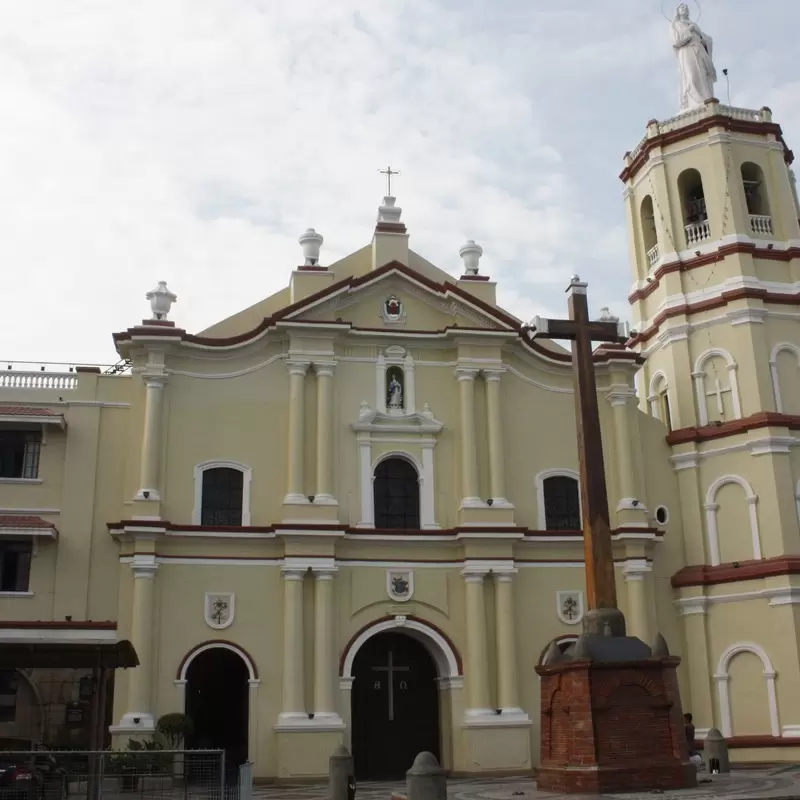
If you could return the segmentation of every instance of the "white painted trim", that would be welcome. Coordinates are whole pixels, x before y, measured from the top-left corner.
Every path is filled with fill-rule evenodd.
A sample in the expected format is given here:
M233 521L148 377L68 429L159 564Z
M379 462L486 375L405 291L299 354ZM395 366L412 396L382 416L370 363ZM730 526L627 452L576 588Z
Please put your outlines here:
M59 508L0 508L0 515L25 516L45 516L58 515L61 513Z
M266 367L279 360L288 358L288 354L284 353L280 353L264 361L252 366L232 372L222 373L203 373L175 370L167 368L166 373L172 375L196 379L227 379L239 377L253 373Z
M186 681L189 666L197 656L212 649L224 649L234 653L240 657L244 663L248 671L249 682L251 686L255 683L260 683L260 679L257 676L255 666L250 657L241 649L233 644L222 642L210 642L199 647L188 655L183 663L177 680L182 681Z
M581 509L580 476L576 471L566 468L553 468L539 472L536 476L535 479L537 502L538 526L538 530L546 530L546 513L544 493L544 481L549 478L554 477L568 477L574 479L578 484L579 513Z
M760 560L762 556L757 510L758 497L754 492L750 484L742 477L735 475L723 475L715 480L708 488L705 505L709 558L712 566L716 566L721 563L717 517L719 506L716 502L716 496L720 488L729 484L736 484L744 490L748 506L753 556L754 560Z
M88 644L117 642L117 631L113 629L75 628L62 629L44 628L10 628L0 629L0 642L10 643L17 642L88 643ZM14 593L18 597L21 593Z
M435 662L439 678L446 678L455 679L459 678L458 660L455 653L449 643L439 632L418 620L406 620L402 626L398 626L394 619L381 621L364 630L351 644L344 658L341 677L342 681L353 678L352 670L355 657L362 646L375 635L386 631L401 632L406 633L424 645Z
M710 606L719 604L757 600L769 600L768 605L772 607L800 604L800 588L789 586L733 593L719 595L697 596L677 599L673 603L682 617L694 614L704 614Z
M665 391L671 408L672 404L669 395L669 385L666 373L662 370L658 370L652 375L649 385L648 394L648 398L651 416L655 417L666 424L666 421L662 419L661 410L659 402L659 383L663 381Z
M775 684L776 673L767 653L760 645L750 642L742 642L730 646L724 651L719 660L717 669L713 677L717 683L722 728L721 732L725 738L730 738L732 734L732 718L729 689L730 676L728 670L729 665L733 657L739 653L748 652L752 653L759 657L764 667L763 674L767 683L768 703L769 707L771 732L773 736L780 737L781 733Z
M251 526L251 499L252 469L240 462L224 460L213 460L197 464L194 468L194 507L192 516L194 525L200 525L202 516L202 490L204 473L209 470L219 468L227 468L236 470L241 472L243 476L242 499L242 527Z
M769 364L775 405L777 413L783 413L783 404L780 389L779 378L777 366L777 358L781 351L788 351L793 352L798 363L798 369L800 369L800 349L794 343L782 342L775 345L771 351Z

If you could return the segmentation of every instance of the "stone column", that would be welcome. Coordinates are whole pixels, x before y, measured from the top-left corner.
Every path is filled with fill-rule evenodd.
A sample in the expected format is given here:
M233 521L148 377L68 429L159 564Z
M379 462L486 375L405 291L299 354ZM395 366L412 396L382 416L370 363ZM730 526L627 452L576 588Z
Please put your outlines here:
M143 380L146 386L144 420L141 453L139 489L136 495L136 500L149 500L156 501L160 500L160 495L158 490L163 398L163 392L167 378L163 375L155 376L144 375Z
M632 560L625 563L623 569L624 578L627 586L628 604L627 602L626 624L628 635L637 637L648 644L652 644L652 637L648 619L645 577L652 569L647 563L639 560Z
M505 506L509 505L505 495L504 455L501 404L501 370L484 370L487 394L487 419L490 481L490 492L494 506Z
M693 714L697 738L704 738L710 728L715 726L714 713L714 705L711 688L711 677L716 671L716 664L712 663L706 626L707 599L701 595L689 598L682 598L679 602L680 613L684 622L685 642L686 674L690 677L689 686L689 696L681 698L684 711L689 711Z
M315 719L326 718L334 718L339 722L339 716L335 709L334 681L336 677L334 658L333 584L334 573L331 569L314 571L315 587L314 671L314 700L313 707Z
M286 362L289 373L288 459L287 492L284 503L303 503L307 502L304 484L304 433L305 399L304 393L305 379L309 364L297 362Z
M306 569L300 568L283 568L284 584L283 674L282 707L280 722L290 722L308 718L305 705L304 623L303 598Z
M121 720L120 727L146 732L154 730L155 720L152 711L153 637L154 599L154 583L158 567L154 555L150 554L135 555L132 565L133 579L133 589L131 631L131 642L139 658L139 666L130 670L129 674L127 711Z
M503 710L503 715L511 713L517 715L524 714L518 704L518 688L517 659L515 643L514 604L512 577L516 570L503 573L493 573L495 592L497 684L497 707Z
M468 706L466 716L481 716L492 714L488 680L487 661L488 660L484 584L485 572L464 572L466 602L467 654L467 666Z
M317 378L317 416L316 471L315 503L334 503L332 471L333 411L333 384L334 364L315 364L315 370Z
M479 497L477 455L474 386L477 370L473 369L456 368L456 374L460 388L460 410L461 416L460 425L461 451L462 495L461 507L484 507Z

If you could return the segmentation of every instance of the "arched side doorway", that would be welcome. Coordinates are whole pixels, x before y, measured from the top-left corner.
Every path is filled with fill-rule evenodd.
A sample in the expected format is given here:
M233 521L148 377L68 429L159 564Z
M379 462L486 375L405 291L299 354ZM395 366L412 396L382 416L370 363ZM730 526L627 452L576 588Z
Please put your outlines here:
M352 662L352 745L356 777L361 780L394 780L403 778L419 751L430 751L440 760L440 721L436 663L421 642L402 632L388 631L373 636L361 646Z
M185 743L188 749L221 749L225 751L227 768L234 769L248 759L249 699L250 667L238 652L229 647L212 645L198 650L184 668L186 687L185 713L192 719L194 730Z

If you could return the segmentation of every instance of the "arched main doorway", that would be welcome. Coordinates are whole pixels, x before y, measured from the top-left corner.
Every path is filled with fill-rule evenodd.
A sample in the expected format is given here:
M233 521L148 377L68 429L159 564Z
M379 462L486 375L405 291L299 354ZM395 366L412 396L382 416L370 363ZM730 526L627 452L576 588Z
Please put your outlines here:
M198 653L188 666L186 673L186 713L193 722L194 732L187 738L186 745L188 749L225 749L226 764L231 770L248 760L248 711L249 671L243 659L234 651L220 647L212 647Z
M425 647L414 638L400 632L384 632L373 636L361 646L353 661L352 716L352 743L356 778L363 780L402 779L418 753L429 750L440 759L440 737L439 704L436 665Z

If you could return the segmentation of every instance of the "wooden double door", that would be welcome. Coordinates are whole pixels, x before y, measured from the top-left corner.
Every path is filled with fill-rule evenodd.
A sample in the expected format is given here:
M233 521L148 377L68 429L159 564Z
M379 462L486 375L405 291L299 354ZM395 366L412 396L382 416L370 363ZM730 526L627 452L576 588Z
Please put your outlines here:
M367 641L358 652L353 665L352 710L352 744L356 777L360 780L401 780L411 766L417 754L423 751L430 751L440 760L439 696L435 663L423 645L405 633L380 633Z

